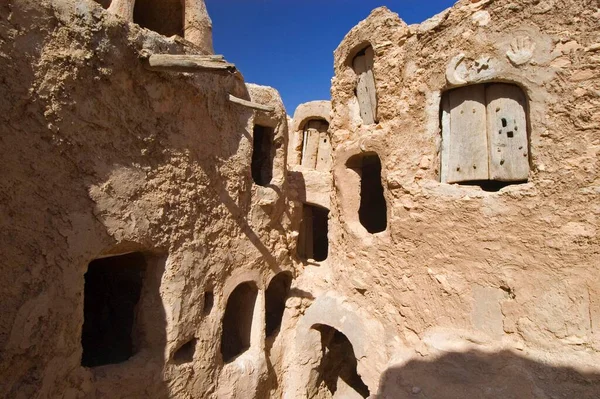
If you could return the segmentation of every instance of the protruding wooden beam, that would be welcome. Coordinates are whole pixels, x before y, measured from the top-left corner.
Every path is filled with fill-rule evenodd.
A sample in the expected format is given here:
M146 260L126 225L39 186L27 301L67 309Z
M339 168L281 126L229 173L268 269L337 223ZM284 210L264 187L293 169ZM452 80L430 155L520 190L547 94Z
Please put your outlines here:
M253 109L268 112L273 112L275 111L274 107L272 107L260 104L245 100L241 99L230 94L229 95L229 101L233 102L233 103L247 107Z
M119 16L123 18L129 22L133 22L135 0L112 0L109 7L107 11L111 13Z
M153 71L180 72L198 73L199 72L213 72L224 71L233 72L236 70L235 65L225 61L222 55L182 55L160 54L151 54L146 61L146 68Z

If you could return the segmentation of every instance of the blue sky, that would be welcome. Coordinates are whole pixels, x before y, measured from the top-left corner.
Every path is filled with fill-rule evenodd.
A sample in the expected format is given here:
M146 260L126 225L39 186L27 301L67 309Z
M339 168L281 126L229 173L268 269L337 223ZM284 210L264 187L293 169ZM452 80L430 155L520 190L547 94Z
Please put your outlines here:
M246 81L275 87L281 93L288 114L292 116L296 106L306 101L329 99L330 82L333 75L333 52L349 30L361 20L367 17L372 9L383 5L398 13L407 24L418 23L453 5L457 0L205 0L212 21L215 52L224 55L227 60L235 64L244 76Z

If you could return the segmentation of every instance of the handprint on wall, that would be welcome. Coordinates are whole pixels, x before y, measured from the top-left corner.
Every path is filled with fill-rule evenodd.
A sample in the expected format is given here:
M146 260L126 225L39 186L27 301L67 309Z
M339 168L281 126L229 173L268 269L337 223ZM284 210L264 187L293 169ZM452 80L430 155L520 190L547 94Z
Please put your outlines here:
M521 36L514 38L510 45L510 49L506 53L507 56L512 64L519 66L527 63L533 56L535 48L535 43L527 36Z

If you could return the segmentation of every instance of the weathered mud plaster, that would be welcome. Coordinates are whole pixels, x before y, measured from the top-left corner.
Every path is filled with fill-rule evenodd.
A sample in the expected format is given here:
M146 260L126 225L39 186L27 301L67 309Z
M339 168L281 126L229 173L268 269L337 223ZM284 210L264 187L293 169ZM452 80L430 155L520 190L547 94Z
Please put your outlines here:
M140 61L150 54L205 54L209 51L205 24L184 33L189 41L165 37L131 23L132 3L114 1L110 12L91 0L11 0L0 7L0 147L3 162L0 183L0 240L2 251L0 290L0 396L10 398L223 398L344 398L347 381L329 384L338 371L321 367L326 344L323 330L343 336L356 358L339 366L357 369L353 395L389 398L600 397L600 145L599 10L595 1L464 0L420 25L407 26L395 13L380 7L351 30L335 52L331 102L306 103L289 119L276 89L244 83L241 74L149 72ZM497 83L517 85L525 95L528 174L525 184L443 184L444 123L443 101L451 90L489 86ZM136 350L127 361L95 367L82 367L82 328L85 318L85 274L91 261L134 252L144 257L145 269L131 335ZM305 204L328 208L328 257L322 263L299 259L297 249ZM382 163L378 181L370 175L385 204L385 229L371 234L361 221L361 208L371 197L362 190L361 157L374 156ZM240 285L251 286L246 316L241 348L224 361L222 350L227 305ZM376 93L376 123L364 123L355 93L358 77L351 60L369 45L374 51L372 68ZM329 122L330 168L303 167L298 138L308 128L323 133L323 124L306 125L312 119ZM265 132L269 168L268 179L255 183L252 172L255 138ZM282 273L293 282L278 295L267 295L270 284ZM197 12L185 25L207 18L202 2L184 3ZM230 95L267 107L258 111L230 101ZM276 328L265 326L277 307ZM509 128L496 120L507 138Z
M183 37L188 41L202 50L204 54L214 54L212 35L212 22L208 14L204 0L180 0L184 11L183 20L182 24L184 28ZM124 19L129 22L134 22L134 11L136 0L111 0L108 11Z
M461 397L463 391L474 397L500 397L501 380L512 381L516 375L502 373L490 385L490 394L478 390L478 372L468 364L481 353L480 364L486 371L513 366L535 377L537 365L546 364L544 373L568 379L570 384L517 384L513 391L532 398L538 393L592 397L600 392L595 315L599 257L598 207L591 203L597 194L600 147L592 121L597 121L597 100L589 90L597 90L596 51L584 51L598 41L590 29L598 23L592 2L556 4L542 13L529 1L459 1L456 6L420 25L408 27L391 11L381 7L351 30L335 52L331 126L334 166L334 189L331 198L330 256L327 277L337 294L357 302L382 322L395 326L409 352L401 351L383 374L379 390L380 397ZM528 183L508 185L496 191L485 191L477 185L440 184L442 152L442 99L452 88L499 82L516 84L527 95ZM357 221L359 179L347 167L347 160L355 155L376 152L383 166L381 177L388 210L388 228L384 233L368 234ZM367 42L375 49L374 71L376 78L379 124L362 125L352 96L356 78L347 61ZM433 384L427 379L462 369L470 376L462 392L452 379ZM441 327L448 332L434 341L442 343L444 354L433 356L428 334ZM467 346L470 339L478 343L476 348ZM564 21L578 19L576 26ZM583 384L578 373L591 384Z
M2 182L2 249L8 263L3 262L1 289L4 312L0 324L0 346L2 350L0 397L209 397L224 386L238 386L238 376L229 377L219 360L221 323L227 300L224 289L240 273L253 273L258 281L268 281L279 270L295 270L286 253L294 244L289 213L283 191L285 175L286 116L277 93L271 89L245 85L236 75L156 73L144 69L139 57L148 53L194 54L191 46L173 41L116 17L92 1L64 1L42 2L21 0L0 7L0 31L7 34L1 43L2 80L7 82L0 106L3 115L1 152L6 165ZM83 323L84 276L89 262L96 258L141 250L149 261L141 299L140 348L134 356L123 363L91 368L81 367L81 327ZM279 104L274 118L277 146L274 186L278 191L275 201L263 204L250 178L254 113L227 100L229 93L244 99L264 92L270 93L265 102ZM264 317L257 309L251 354L263 348ZM174 352L191 339L196 339L192 362L173 362ZM205 313L205 291L214 293L214 307ZM260 371L261 356L254 358ZM15 40L28 45L14 47Z

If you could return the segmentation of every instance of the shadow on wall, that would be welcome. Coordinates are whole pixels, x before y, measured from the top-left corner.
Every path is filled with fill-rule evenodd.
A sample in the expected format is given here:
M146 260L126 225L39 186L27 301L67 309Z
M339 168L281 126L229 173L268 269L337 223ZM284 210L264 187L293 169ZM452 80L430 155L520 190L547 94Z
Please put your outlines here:
M401 367L388 369L382 376L378 398L434 398L438 399L483 398L495 399L560 398L595 399L600 398L600 374L582 374L571 368L565 367L554 367L519 356L511 352L485 353L476 350L463 353L449 353L433 361L412 361Z

